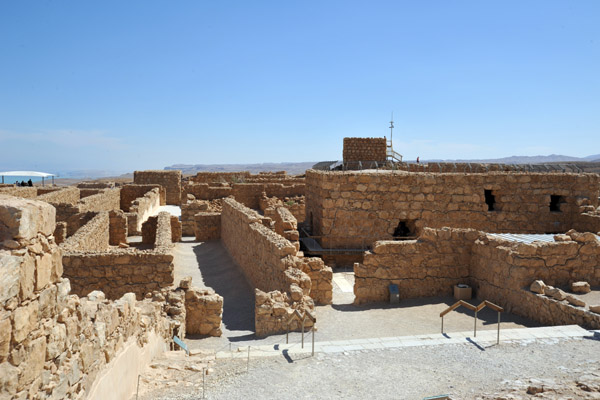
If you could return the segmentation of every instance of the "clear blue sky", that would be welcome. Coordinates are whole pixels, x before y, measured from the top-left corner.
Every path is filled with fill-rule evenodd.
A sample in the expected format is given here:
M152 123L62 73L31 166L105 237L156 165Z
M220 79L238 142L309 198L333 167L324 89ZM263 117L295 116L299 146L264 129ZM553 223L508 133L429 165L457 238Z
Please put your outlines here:
M561 154L580 156L600 153L600 1L260 1L102 1L2 1L0 10L0 169L33 169L47 171L90 169L125 171L163 167L175 163L232 163L341 160L343 136L389 136L390 112L394 111L396 149L410 159L488 158L515 155Z

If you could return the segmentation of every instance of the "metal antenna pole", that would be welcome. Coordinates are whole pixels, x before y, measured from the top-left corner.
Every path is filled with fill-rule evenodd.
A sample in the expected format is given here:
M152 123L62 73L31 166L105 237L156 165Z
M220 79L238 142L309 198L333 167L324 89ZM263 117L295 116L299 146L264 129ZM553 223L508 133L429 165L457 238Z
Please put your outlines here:
M390 124L390 143L392 146L393 142L393 127L394 129L393 120L393 111L392 114Z

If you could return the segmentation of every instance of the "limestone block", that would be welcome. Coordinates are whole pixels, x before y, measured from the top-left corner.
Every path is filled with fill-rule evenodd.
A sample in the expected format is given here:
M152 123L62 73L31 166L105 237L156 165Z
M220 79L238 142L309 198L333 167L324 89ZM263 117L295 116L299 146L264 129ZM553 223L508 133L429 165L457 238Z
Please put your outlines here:
M102 301L106 299L105 293L99 290L95 290L91 292L86 296L90 301L99 302L97 301Z
M7 362L3 362L5 363L0 364L0 398L14 398L13 396L17 393L19 369Z
M600 314L600 305L590 305L589 308L590 311L595 313Z
M303 297L303 292L301 288L297 285L294 283L290 285L290 289L291 299L294 301L300 301Z
M55 227L56 209L48 203L8 196L0 195L0 240L11 239L32 239L39 233L49 236L53 234Z
M45 289L40 293L39 300L39 318L52 318L56 313L56 304L57 286L53 285Z
M588 293L591 291L590 286L588 282L580 281L578 282L573 282L571 285L571 290L575 293L584 293L582 294Z
M19 378L17 390L21 390L27 387L39 376L43 369L46 355L46 337L39 337L28 344L25 349L27 356L21 366L20 364L21 374Z
M20 273L20 294L21 300L27 299L31 297L33 293L35 286L35 259L31 254L26 254L23 259L21 266Z
M570 294L566 294L566 300L571 304L575 306L585 307L586 303L582 300L576 296Z
M192 277L191 276L187 276L180 280L179 287L185 290L189 289L191 286L192 281Z
M67 333L66 326L60 323L53 326L50 334L48 338L48 343L46 351L46 360L52 360L56 358L64 351L66 347Z
M8 313L0 313L0 362L3 362L8 357L10 350L11 335L12 329L10 318Z
M33 301L26 305L17 308L13 313L13 340L18 343L24 340L37 325L38 319L38 314L39 306L38 301Z
M541 294L545 294L545 290L547 287L542 280L535 280L530 286L530 291L536 293Z
M2 305L6 303L6 301L17 295L19 291L20 266L23 258L9 255L0 254L0 304Z
M49 254L44 254L40 256L36 256L36 282L35 289L38 291L42 289L47 286L50 282L51 275L52 269L52 256Z
M546 295L555 299L559 301L565 300L566 296L566 293L560 289L547 287L545 290L545 295Z

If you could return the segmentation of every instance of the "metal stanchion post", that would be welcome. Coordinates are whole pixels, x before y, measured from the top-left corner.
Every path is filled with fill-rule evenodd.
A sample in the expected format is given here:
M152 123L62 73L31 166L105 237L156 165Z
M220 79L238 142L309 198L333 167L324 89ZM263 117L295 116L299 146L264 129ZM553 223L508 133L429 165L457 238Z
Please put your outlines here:
M136 395L136 400L138 399L139 387L140 375L138 374L137 382Z
M477 311L475 311L474 324L474 337L476 337L477 320Z
M441 320L441 334L445 333L444 332L444 318L442 315Z
M312 354L310 355L314 356L315 337L315 335L314 331L315 325L313 324L311 331L312 329Z
M247 372L249 371L249 367L250 353L250 346L248 346L247 364Z
M206 368L203 368L203 387L202 398L204 399L206 398L205 395L206 390L205 385Z
M500 314L502 313L498 312L498 320L497 337L497 344L499 344L500 332L500 320L501 316Z
M305 319L303 319L302 322L302 342L301 347L303 350L304 346L304 329Z

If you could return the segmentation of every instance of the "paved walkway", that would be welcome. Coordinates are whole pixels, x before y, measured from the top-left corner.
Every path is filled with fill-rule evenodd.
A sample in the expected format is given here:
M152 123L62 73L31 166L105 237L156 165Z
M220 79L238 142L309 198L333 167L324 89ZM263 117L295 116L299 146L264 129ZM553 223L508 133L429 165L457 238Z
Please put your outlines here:
M160 206L149 216L154 216L161 212L165 211L170 213L172 215L179 217L181 217L181 209L179 206L171 205L166 205L164 206Z
M489 347L497 344L497 331L488 330L477 332L477 336L473 336L473 331L407 336L372 338L314 342L314 352L337 353L366 350L421 346L438 346L452 344L471 344L479 348ZM589 331L576 325L569 325L523 329L504 329L500 331L500 344L515 341L532 341L559 338L578 338L600 335L600 331ZM289 357L289 354L310 354L312 350L311 333L305 333L304 349L301 345L301 333L290 333L290 344L281 343L268 345L250 346L249 357ZM216 353L216 358L248 358L248 346L234 346L232 351L220 351Z

